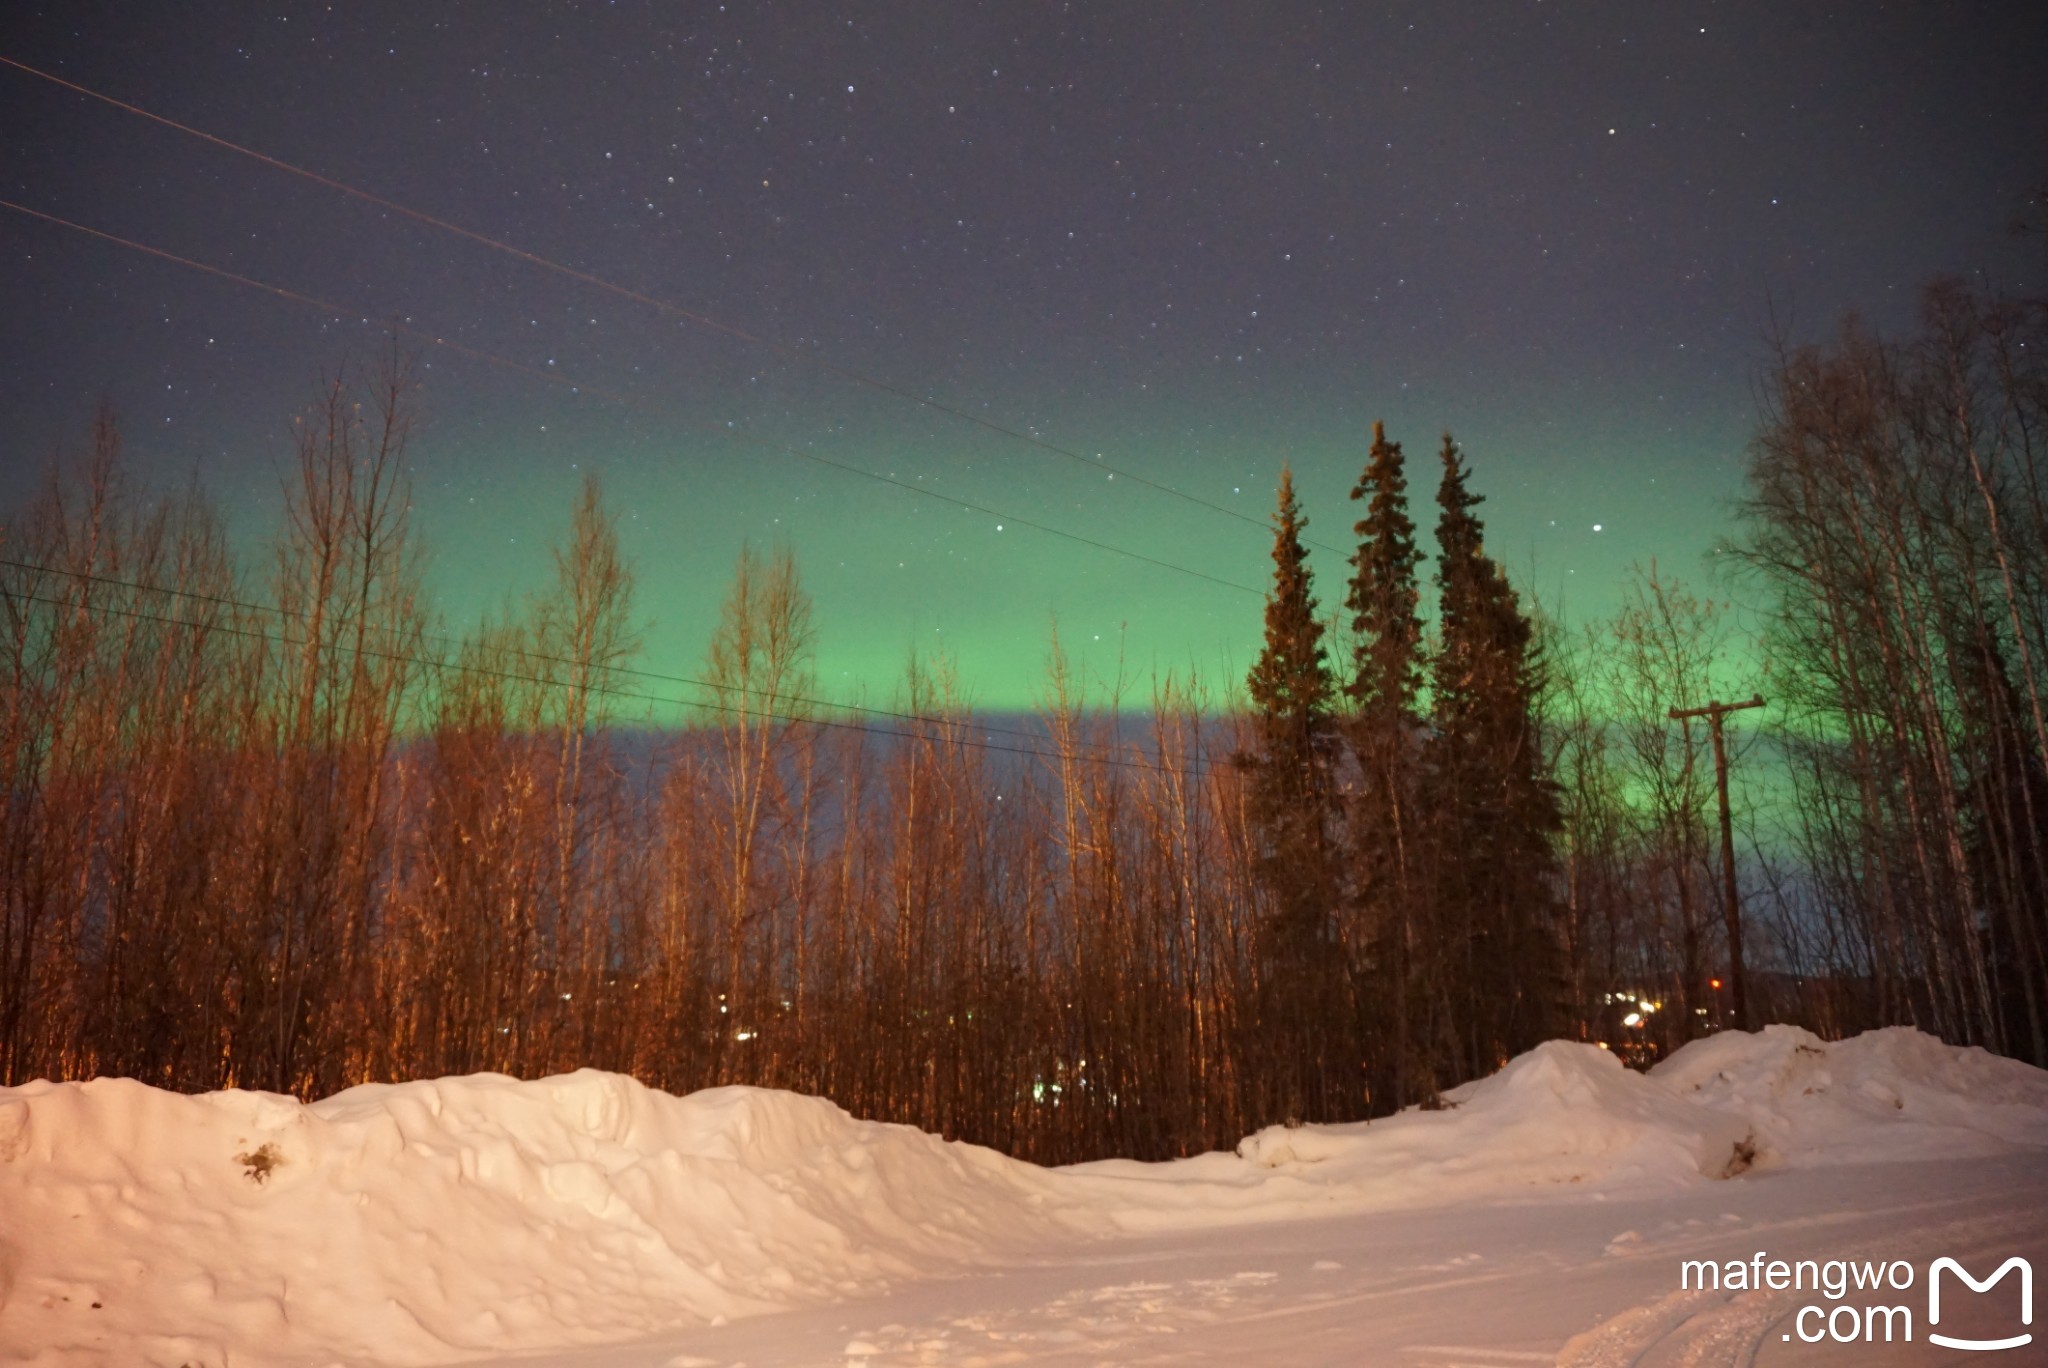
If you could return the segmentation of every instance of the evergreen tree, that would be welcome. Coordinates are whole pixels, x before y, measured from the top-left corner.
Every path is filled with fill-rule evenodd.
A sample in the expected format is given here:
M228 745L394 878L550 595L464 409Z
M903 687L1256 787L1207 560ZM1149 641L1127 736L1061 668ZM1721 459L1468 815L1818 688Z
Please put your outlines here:
M1340 962L1333 954L1337 883L1332 850L1334 736L1332 714L1334 688L1300 531L1307 523L1300 513L1289 472L1283 468L1275 517L1274 582L1266 604L1264 647L1248 678L1256 750L1236 757L1248 776L1248 811L1257 840L1256 871L1269 901L1261 929L1259 1018L1267 1053L1261 1072L1268 1112L1298 1119L1332 1117L1346 1109L1336 1090L1347 1080L1331 1066L1328 1033L1348 1015Z
M1349 850L1362 925L1360 971L1374 992L1377 1021L1387 1040L1387 1057L1375 1062L1385 1085L1380 1098L1396 1107L1434 1095L1435 1083L1425 1060L1415 1051L1411 995L1419 927L1428 920L1415 805L1418 767L1415 703L1421 680L1416 575L1420 558L1408 512L1403 457L1399 444L1385 440L1383 424L1376 422L1367 467L1350 497L1367 502L1366 514L1353 528L1359 539L1347 601L1354 638L1352 668L1344 689L1351 706L1348 729L1359 782L1349 810Z
M1287 927L1284 938L1302 944L1326 942L1331 890L1329 809L1334 789L1332 781L1334 688L1301 535L1307 520L1300 515L1289 471L1283 469L1275 517L1274 584L1266 603L1264 648L1246 680L1253 704L1258 752L1244 761L1251 773L1251 813L1265 843L1260 859L1275 899L1275 920Z
M1421 676L1419 660L1420 627L1416 574L1421 557L1414 544L1414 525L1408 515L1404 460L1400 445L1385 440L1383 424L1376 421L1366 469L1349 497L1367 501L1366 516L1353 527L1360 540L1347 599L1355 639L1352 675L1344 688L1365 731L1401 737L1412 718Z
M1562 969L1551 840L1561 822L1555 787L1543 776L1532 706L1542 684L1531 624L1500 565L1484 553L1482 521L1472 511L1483 499L1469 490L1463 458L1448 434L1444 435L1437 534L1440 642L1431 669L1433 729L1426 772L1426 803L1441 853L1432 878L1438 916L1428 956L1435 1019L1442 1027L1433 1043L1462 1078L1484 1073L1551 1034L1560 1024Z

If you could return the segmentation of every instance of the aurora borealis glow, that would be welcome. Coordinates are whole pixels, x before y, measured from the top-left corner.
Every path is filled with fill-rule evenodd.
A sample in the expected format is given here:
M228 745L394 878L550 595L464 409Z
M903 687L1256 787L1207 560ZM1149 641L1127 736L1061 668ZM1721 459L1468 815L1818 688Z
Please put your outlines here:
M1918 283L1943 270L2037 278L2048 253L2006 233L2048 145L2037 79L2048 19L2033 6L1724 5L724 5L230 5L193 9L17 4L0 23L1 54L659 299L1265 521L1281 461L1292 462L1316 541L1345 547L1369 423L1379 417L1416 460L1417 523L1432 524L1430 452L1447 426L1471 453L1494 554L1578 618L1603 611L1632 560L1698 580L1738 482L1773 310L1795 338L1822 335L1852 305L1883 325L1907 318ZM1254 527L431 230L10 68L0 68L4 198L351 308L338 319L15 214L0 214L0 360L10 423L0 497L9 506L105 394L123 411L137 470L167 486L197 473L254 544L269 523L288 417L324 369L374 352L383 319L620 393L623 405L429 348L414 475L433 588L452 630L543 575L583 469L601 470L637 569L650 669L692 673L741 542L790 545L818 606L820 683L837 697L887 698L912 651L946 653L979 704L1024 707L1040 687L1051 620L1092 675L1197 669L1214 689L1235 688L1259 638L1258 598L771 452L786 444L1261 590L1270 538ZM1324 604L1342 592L1339 555L1316 553Z

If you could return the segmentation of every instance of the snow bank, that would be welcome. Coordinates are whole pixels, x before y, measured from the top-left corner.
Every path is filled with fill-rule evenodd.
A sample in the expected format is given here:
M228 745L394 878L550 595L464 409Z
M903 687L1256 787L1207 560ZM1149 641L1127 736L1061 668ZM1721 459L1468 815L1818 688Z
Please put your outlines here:
M1167 1229L1281 1216L1433 1205L1485 1195L1502 1196L1597 1185L1691 1183L1728 1176L1747 1165L1751 1129L1740 1116L1699 1106L1592 1046L1553 1040L1512 1061L1499 1073L1445 1093L1443 1110L1414 1109L1371 1123L1266 1128L1242 1141L1235 1155L1212 1154L1161 1166L1110 1161L1067 1170L1101 1188L1118 1223L1127 1229Z
M495 1075L355 1088L313 1105L254 1091L182 1096L121 1079L0 1090L0 1359L217 1366L227 1361L433 1363L481 1353L618 1340L791 1304L874 1293L893 1280L1020 1254L1029 1242L1073 1226L1045 1209L1050 1175L984 1149L945 1142L907 1127L858 1122L821 1099L731 1087L675 1099L620 1076L588 1071L526 1083Z
M1096 1205L1126 1230L1173 1230L1232 1222L1628 1187L1690 1184L1735 1176L1752 1166L1985 1156L2048 1145L2048 1072L1974 1048L1955 1048L1911 1028L1891 1028L1830 1044L1797 1027L1772 1026L1759 1033L1726 1032L1689 1044L1644 1076L1596 1047L1553 1040L1515 1059L1499 1073L1446 1093L1444 1111L1411 1110L1371 1123L1268 1128L1242 1140L1235 1155L1212 1154L1160 1166L1111 1161L1068 1170L1101 1190Z
M1651 1070L1651 1077L1711 1110L1738 1117L1755 1129L1765 1161L1788 1163L1971 1156L2011 1152L2015 1147L2048 1147L2048 1072L1974 1048L1957 1048L1909 1027L1886 1028L1831 1044L1798 1027L1773 1025L1757 1033L1727 1032L1690 1043Z
M1976 1155L2048 1146L2048 1073L1901 1029L1830 1044L1788 1027L1724 1034L1688 1046L1645 1077L1593 1047L1554 1041L1445 1096L1447 1107L1358 1124L1265 1129L1224 1152L1160 1165L1113 1161L1047 1171L902 1127L858 1122L824 1100L739 1087L675 1098L593 1070L526 1083L492 1075L353 1089L314 1105L259 1092L174 1095L124 1080L0 1089L0 1358L46 1364L408 1364L635 1339L720 1318L877 1292L891 1283L1043 1254L1093 1232L1186 1229L1302 1216L1699 1185L1742 1172L1754 1154L1780 1164Z

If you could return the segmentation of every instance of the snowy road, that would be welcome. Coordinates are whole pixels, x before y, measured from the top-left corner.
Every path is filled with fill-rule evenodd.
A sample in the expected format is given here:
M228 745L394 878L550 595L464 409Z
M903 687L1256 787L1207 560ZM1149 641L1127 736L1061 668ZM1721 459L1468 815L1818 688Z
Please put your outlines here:
M2035 1154L1956 1162L1875 1163L1760 1173L1652 1197L1564 1194L1547 1200L1352 1216L1088 1242L1042 1264L914 1285L888 1297L755 1318L626 1346L486 1361L508 1368L779 1368L797 1365L1383 1364L1435 1368L1514 1368L1555 1362L1592 1368L1673 1365L2048 1363L2045 1343L1995 1355L1944 1349L1927 1343L1925 1270L1933 1259L1950 1255L1983 1275L2013 1253L2048 1271L2048 1156ZM1917 1272L1910 1290L1849 1294L1681 1292L1681 1260L1748 1260L1760 1250L1775 1258L1907 1260ZM1797 1311L1809 1306L1900 1304L1912 1310L1912 1342L1804 1343L1797 1338ZM2011 1279L1983 1297L1953 1295L1938 1329L1959 1337L2009 1335L2019 1299Z

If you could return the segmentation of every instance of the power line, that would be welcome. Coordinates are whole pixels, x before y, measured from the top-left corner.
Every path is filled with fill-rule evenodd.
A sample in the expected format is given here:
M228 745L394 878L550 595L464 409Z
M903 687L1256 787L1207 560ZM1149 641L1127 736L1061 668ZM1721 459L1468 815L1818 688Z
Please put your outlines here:
M754 697L785 698L790 703L908 721L927 722L1040 740L1040 734L988 724L976 725L964 720L938 718L863 705L836 702L799 695L780 695L756 689L735 689L695 678L623 666L604 666L604 672ZM68 577L76 580L276 616L286 620L303 620L303 616L278 607L201 591L147 583L65 567L0 557L0 567ZM524 659L550 664L577 665L572 659L523 648L517 652ZM469 643L440 633L419 633L419 639L459 650ZM689 706L681 700L656 699L680 706Z
M0 54L0 63L277 169L457 236L562 276L765 349L784 359L815 366L851 383L862 385L1013 439L1040 450L1259 527L1263 531L1270 530L1266 521L1053 443L831 361L555 261L509 243L218 136ZM1339 554L1348 554L1341 548L1311 540L1311 544Z
M469 674L546 687L559 687L561 681L459 662L438 661L336 641L333 648L372 659ZM302 647L308 643L248 628L148 613L138 609L102 605L86 611L171 626L193 628L288 647ZM765 709L753 715L761 719L858 732L863 735L922 740L916 733ZM948 744L1045 760L1059 760L1058 752L979 741L954 736ZM604 697L687 706L683 700L592 684L587 691ZM1087 758L1111 766L1171 772L1168 766L1142 760L1096 755ZM82 606L65 600L31 593L20 595L22 601L75 610ZM1190 768L1207 770L1207 762L1196 762ZM918 721L944 721L911 716Z
M958 732L970 730L1040 740L1035 733L957 718L934 716L721 685L695 678L620 666L596 666L602 674L628 676L757 698L782 699L789 704L946 727ZM132 581L64 567L0 558L0 567L52 575L293 620L304 617L284 609L222 595ZM308 643L253 629L102 604L92 606L27 591L18 598L58 608L113 614L137 620L222 633L289 647L301 647ZM561 679L338 642L332 647L392 663L459 672L544 687L563 687ZM760 709L760 717L906 739L920 739L917 734L771 709ZM724 704L693 704L688 700L591 683L587 691L602 696L688 709L693 706L722 715L733 710ZM1117 766L1167 772L1168 766L1115 754L1100 744L1090 743L1081 748L1088 760ZM985 750L1056 761L1058 751L972 740L956 733L950 743ZM513 653L525 661L576 666L579 661L516 647ZM461 649L470 643L438 634L420 633L418 639ZM1197 772L1206 771L1210 762L1177 753L1171 757Z
M908 482L797 448L750 437L737 431L706 425L734 440L789 455L882 482L907 491L1019 525L1245 593L1262 596L1265 591L1201 571L1029 520Z
M365 317L359 313L313 297L29 207L0 198L0 206L78 232L320 310L336 317ZM570 380L564 376L460 344L392 320L387 325L397 332L579 392L588 392L623 403L629 402L622 395Z
M713 423L704 428L730 439L802 459L1080 544L1247 593L1261 595L1261 590L1211 574L1011 514L796 447L770 443ZM352 312L319 299L0 198L2 207L222 278L345 318ZM616 392L577 382L564 375L532 367L393 321L388 325L396 332L583 393L591 393L633 409L656 412Z

